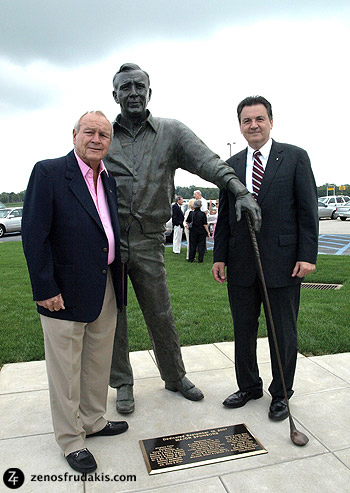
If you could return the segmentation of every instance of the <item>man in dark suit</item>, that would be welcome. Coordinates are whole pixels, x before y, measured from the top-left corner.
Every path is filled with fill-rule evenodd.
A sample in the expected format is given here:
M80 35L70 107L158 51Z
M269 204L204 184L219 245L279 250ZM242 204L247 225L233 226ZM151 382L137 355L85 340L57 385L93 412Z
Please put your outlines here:
M285 378L288 398L292 396L297 354L297 319L300 296L300 284L304 277L315 269L317 254L318 224L316 187L308 155L303 149L287 144L280 144L270 138L273 121L271 104L261 96L247 97L239 104L237 109L241 132L248 143L248 147L228 160L228 164L233 167L238 177L254 195L262 210L262 227L257 237ZM235 360L236 376L239 390L228 397L223 404L234 409L243 406L251 399L257 399L263 396L263 383L259 375L256 354L258 323L261 306L264 300L254 254L246 221L237 222L234 212L235 197L224 189L220 195L219 215L215 233L214 262L212 272L215 280L221 283L226 280L225 267L227 267L228 295L234 324L235 344ZM284 420L288 415L268 318L267 322L273 380L268 388L273 398L269 410L270 420Z
M172 214L173 236L173 253L180 254L181 250L181 246L182 236L184 225L183 223L184 219L184 215L182 211L181 207L183 203L183 197L177 196L174 204L172 204Z
M35 165L27 188L23 210L22 234L24 251L27 261L33 292L43 329L51 408L55 437L69 464L75 470L85 473L94 471L97 465L93 456L85 446L85 437L114 435L124 432L128 427L126 422L109 422L105 417L110 366L117 315L117 308L123 305L123 268L120 257L120 234L117 209L115 180L106 172L102 159L106 154L112 138L112 126L103 114L98 111L85 113L77 123L73 131L74 151L61 158L42 161Z

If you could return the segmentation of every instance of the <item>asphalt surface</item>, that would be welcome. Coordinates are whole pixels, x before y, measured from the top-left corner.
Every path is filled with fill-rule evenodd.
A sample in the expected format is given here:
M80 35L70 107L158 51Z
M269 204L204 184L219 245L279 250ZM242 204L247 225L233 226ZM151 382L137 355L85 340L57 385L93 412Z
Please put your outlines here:
M319 221L319 247L318 252L319 254L340 255L350 255L350 220L345 221L324 219ZM213 240L207 238L207 250L212 250L214 246ZM186 247L186 241L182 241L182 246ZM170 247L173 245L169 243L165 246Z
M324 219L319 222L320 229L319 236L319 254L342 255L350 255L350 220L345 221ZM6 234L3 238L0 238L0 242L17 241L21 241L22 237L19 233ZM207 249L212 251L214 244L213 240L207 239ZM172 243L167 243L166 246L171 247ZM182 244L184 248L186 245L186 240Z

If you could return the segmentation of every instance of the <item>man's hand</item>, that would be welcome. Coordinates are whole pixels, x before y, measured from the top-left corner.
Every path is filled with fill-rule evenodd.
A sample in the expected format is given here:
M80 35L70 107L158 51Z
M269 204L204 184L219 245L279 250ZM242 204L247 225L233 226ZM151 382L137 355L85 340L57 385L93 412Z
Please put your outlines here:
M243 195L238 195L236 198L236 217L237 221L241 221L241 215L244 210L248 211L250 217L255 231L259 233L261 226L261 210L259 206L256 201L250 193Z
M222 284L226 281L225 268L225 263L223 262L215 262L213 265L212 270L212 274L215 280L221 284Z
M297 261L294 268L292 275L292 277L297 277L301 278L306 276L315 270L316 266L317 265L313 264L307 262Z
M61 294L58 294L58 295L52 298L46 300L38 301L37 302L38 305L43 307L47 309L52 312L55 311L64 310L65 308L63 299Z

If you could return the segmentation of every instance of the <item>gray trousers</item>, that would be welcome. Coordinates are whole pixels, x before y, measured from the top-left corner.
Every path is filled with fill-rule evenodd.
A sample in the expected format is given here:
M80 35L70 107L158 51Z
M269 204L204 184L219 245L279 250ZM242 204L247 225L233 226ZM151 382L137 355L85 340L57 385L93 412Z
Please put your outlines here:
M128 274L132 284L147 327L161 377L165 381L175 381L181 379L186 374L181 354L180 344L171 307L169 292L166 280L166 272L164 264L164 235L160 233L143 233L138 222L134 219L128 232L122 232L121 245L123 261L128 261ZM133 385L133 375L129 357L127 314L126 306L118 315L111 368L110 387L119 387L125 384Z

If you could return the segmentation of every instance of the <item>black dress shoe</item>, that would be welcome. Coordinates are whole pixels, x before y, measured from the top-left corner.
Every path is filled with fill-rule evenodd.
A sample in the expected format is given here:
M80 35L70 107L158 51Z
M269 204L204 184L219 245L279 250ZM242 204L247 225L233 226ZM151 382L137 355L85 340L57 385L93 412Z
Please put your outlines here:
M175 392L179 391L185 398L194 401L198 401L204 398L204 396L200 389L199 389L185 376L180 380L173 382L165 382L165 389Z
M248 401L253 399L255 400L261 398L263 395L263 391L258 391L253 393L240 390L228 396L223 403L224 406L231 408L236 408L243 407Z
M79 472L84 473L91 473L97 469L97 464L93 456L90 451L86 448L84 448L71 453L65 457L67 461L71 468Z
M97 432L87 435L86 434L86 438L88 438L98 436L112 436L123 433L124 432L128 429L128 425L127 422L123 421L108 421L104 428L101 430Z
M273 396L270 406L268 415L271 420L277 421L281 421L287 418L289 414L288 411L287 404L284 398L274 397Z

